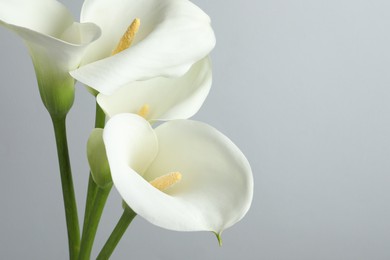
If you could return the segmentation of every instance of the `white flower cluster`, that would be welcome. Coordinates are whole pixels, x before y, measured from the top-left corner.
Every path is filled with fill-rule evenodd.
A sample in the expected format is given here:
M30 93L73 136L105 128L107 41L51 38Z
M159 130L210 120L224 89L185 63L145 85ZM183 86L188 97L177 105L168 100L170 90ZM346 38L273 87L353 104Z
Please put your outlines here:
M253 193L253 179L249 163L239 149L225 136L209 125L187 119L198 111L209 92L212 80L212 72L209 54L216 42L209 18L199 7L186 0L85 0L81 12L81 23L75 22L68 10L56 0L0 0L0 24L20 35L29 49L35 69L42 100L53 118L65 116L73 104L75 79L82 82L96 95L97 101L109 120L103 130L94 131L88 143L88 156L96 182L112 182L128 206L136 213L157 226L177 231L211 231L219 235L227 228L239 221L249 209ZM98 176L104 160L108 160L108 176ZM155 128L151 127L155 121L168 121Z

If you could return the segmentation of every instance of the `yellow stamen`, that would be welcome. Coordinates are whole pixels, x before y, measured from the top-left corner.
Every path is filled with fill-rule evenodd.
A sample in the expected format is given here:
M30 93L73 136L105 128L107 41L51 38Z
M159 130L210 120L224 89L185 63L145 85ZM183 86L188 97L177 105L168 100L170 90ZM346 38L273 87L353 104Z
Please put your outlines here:
M129 26L119 42L116 48L112 51L112 55L114 55L130 47L140 26L140 19L136 18L137 19L134 19L130 26Z
M171 187L182 179L182 176L180 172L172 172L165 175L159 177L149 182L150 184L161 191L163 191Z
M147 118L145 117L149 114L150 108L148 104L144 104L139 110L137 114L142 117Z

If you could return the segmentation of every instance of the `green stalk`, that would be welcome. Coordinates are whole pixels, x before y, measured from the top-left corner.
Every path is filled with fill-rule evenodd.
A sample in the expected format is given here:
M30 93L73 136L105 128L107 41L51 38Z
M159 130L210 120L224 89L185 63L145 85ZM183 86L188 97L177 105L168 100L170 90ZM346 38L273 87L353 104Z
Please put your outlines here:
M83 227L84 227L88 226L88 222L91 214L92 206L94 202L96 194L98 188L92 177L91 172L89 175L89 179L87 191L87 195L86 202L84 218ZM95 128L104 128L105 122L105 114L96 101L95 123Z
M105 260L109 259L120 240L130 224L136 215L136 214L133 210L128 207L126 207L121 217L113 231L96 259L99 260Z
M69 255L71 260L77 259L80 243L80 235L76 202L71 170L68 148L67 142L66 127L66 116L51 116L54 128L60 170L61 180L65 210L67 229L68 235L69 251Z
M89 260L98 226L105 204L111 189L112 185L107 186L109 187L102 188L98 187L96 193L94 200L94 205L93 203L92 209L90 213L90 217L88 221L88 225L83 228L83 232L81 242L81 247L79 256L79 260Z
M94 181L92 177L92 176L91 172L89 175L89 179L87 191L87 195L85 209L84 219L83 224L83 228L87 226L88 226L88 222L90 218L91 213L93 204L94 202L98 187Z

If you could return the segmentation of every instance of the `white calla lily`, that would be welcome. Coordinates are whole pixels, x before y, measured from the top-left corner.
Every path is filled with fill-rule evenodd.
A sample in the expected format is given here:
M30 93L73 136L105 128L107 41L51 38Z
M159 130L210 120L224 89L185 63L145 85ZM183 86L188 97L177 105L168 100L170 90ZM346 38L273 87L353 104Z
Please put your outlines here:
M106 114L110 117L120 113L133 113L141 115L149 121L160 120L185 119L194 115L200 108L209 93L212 81L211 64L209 58L205 58L193 65L188 72L181 77L173 78L166 78L160 77L142 81L138 81L130 83L116 91L111 95L98 94L97 101Z
M153 130L143 118L133 114L119 114L109 120L104 130L103 137L114 184L124 200L136 213L155 225L172 230L183 231L211 231L221 235L223 230L238 222L247 212L251 204L253 192L253 178L248 161L239 149L225 136L207 124L188 120L176 120L165 123ZM161 187L168 188L161 192Z
M208 55L215 44L215 37L211 27L209 17L195 5L186 0L146 0L141 2L134 0L85 0L81 15L81 24L75 23L70 13L62 4L55 0L2 0L0 4L0 24L18 33L25 41L30 51L36 72L41 93L42 99L47 107L65 106L63 101L67 96L74 97L73 80L69 77L68 72L76 79L104 94L111 94L119 88L131 82L160 77L179 77L188 72L193 65ZM114 51L121 42L128 27L136 20L138 25L130 33L134 39L118 53ZM59 95L56 90L68 85L69 91ZM131 43L132 47L128 48Z
M106 95L112 94L115 90L130 82L159 77L176 77L181 76L187 72L193 64L206 57L215 45L215 39L213 31L210 25L210 19L202 10L187 0L145 0L141 1L135 0L85 0L81 15L81 22L91 22L97 24L102 30L102 37L90 46L86 55L83 60L83 66L71 72L72 77ZM131 29L132 46L112 56L114 50L133 21L137 21L137 31Z
M66 113L70 108L73 102L74 96L74 79L69 75L69 71L76 69L79 65L88 45L100 36L100 30L96 25L89 23L80 24L73 21L71 14L63 5L56 1L52 0L4 0L0 2L0 25L1 25L15 32L23 38L30 52L36 73L42 99L51 114L57 114Z

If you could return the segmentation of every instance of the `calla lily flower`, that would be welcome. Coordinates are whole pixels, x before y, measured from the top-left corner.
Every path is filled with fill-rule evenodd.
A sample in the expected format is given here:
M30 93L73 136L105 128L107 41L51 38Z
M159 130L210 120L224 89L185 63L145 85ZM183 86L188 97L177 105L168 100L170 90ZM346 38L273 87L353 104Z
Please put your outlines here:
M46 107L56 113L60 110L65 110L70 108L73 102L74 90L74 81L68 74L70 70L74 78L104 94L111 94L119 88L131 82L159 77L181 77L197 62L207 56L215 44L215 37L210 25L210 19L202 10L187 0L146 0L142 1L130 0L86 0L83 5L81 15L81 24L74 22L70 12L60 3L54 0L2 0L0 4L0 24L17 33L24 39L29 49L35 68L42 99Z
M35 69L42 100L51 114L60 114L65 113L69 110L73 103L74 95L74 79L69 75L69 71L76 69L79 65L88 45L100 36L100 30L96 25L89 23L82 24L74 22L71 14L63 5L56 1L52 0L2 0L0 3L0 25L1 25L15 32L23 38L29 50Z
M179 231L211 231L219 235L226 229L242 219L250 207L253 193L253 178L249 163L240 150L225 136L207 124L188 120L176 120L165 123L153 130L148 122L142 117L132 114L120 114L113 117L108 121L103 133L103 137L113 182L125 202L138 214L153 224L168 229Z
M192 67L187 73L180 77L174 78L168 78L160 77L142 81L137 81L130 83L116 91L111 95L98 94L97 101L100 106L109 117L122 113L131 113L138 114L150 121L161 120L184 119L191 117L198 111L209 93L212 81L211 64L209 58L205 58L192 66Z
M130 82L159 77L179 77L186 73L192 65L208 55L215 44L215 37L211 27L209 17L197 6L186 0L145 0L141 1L135 0L86 0L82 8L80 19L82 23L91 22L97 24L102 30L102 36L90 46L80 68L71 72L71 75L79 81L106 95L112 94L115 90Z

